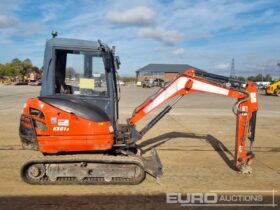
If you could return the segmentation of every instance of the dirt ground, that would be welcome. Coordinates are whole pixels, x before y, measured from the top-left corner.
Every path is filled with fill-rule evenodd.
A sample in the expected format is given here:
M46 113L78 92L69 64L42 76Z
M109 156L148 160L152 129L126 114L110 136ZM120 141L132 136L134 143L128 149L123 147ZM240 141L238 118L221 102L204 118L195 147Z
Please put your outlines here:
M272 203L272 190L276 191L274 202L279 204L280 196L280 98L272 96L259 95L260 106L257 119L256 138L254 146L255 157L252 175L242 175L232 169L232 164L234 149L235 117L230 109L236 100L219 96L203 94L194 94L183 98L170 113L166 116L153 128L147 133L140 145L144 151L148 152L152 147L156 147L164 167L164 173L159 185L155 179L149 176L141 184L133 186L34 186L24 183L19 176L20 166L35 152L22 149L18 135L19 118L25 99L38 96L40 87L20 86L4 86L0 84L0 202L0 209L100 209L111 208L134 209L183 209L179 204L166 204L166 193L180 193L184 194L214 191L223 194L249 193L249 191L257 191L265 197L263 203ZM130 86L122 88L120 107L120 122L124 122L131 114L134 108L155 92L157 88L145 89ZM138 126L139 129L155 116L155 112L141 121Z

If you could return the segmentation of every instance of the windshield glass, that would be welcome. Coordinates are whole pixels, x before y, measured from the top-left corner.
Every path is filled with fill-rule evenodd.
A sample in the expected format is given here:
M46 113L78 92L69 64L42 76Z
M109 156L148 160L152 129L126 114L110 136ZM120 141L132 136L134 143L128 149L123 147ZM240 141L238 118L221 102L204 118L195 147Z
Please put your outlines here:
M84 95L93 96L108 97L106 73L104 62L104 58L102 54L93 53L80 51L58 50L56 52L56 94L63 94Z

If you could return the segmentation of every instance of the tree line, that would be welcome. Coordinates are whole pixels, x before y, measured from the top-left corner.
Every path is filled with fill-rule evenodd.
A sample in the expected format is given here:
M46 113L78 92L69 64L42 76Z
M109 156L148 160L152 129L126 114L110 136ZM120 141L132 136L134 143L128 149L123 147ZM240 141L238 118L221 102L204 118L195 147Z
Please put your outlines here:
M0 62L0 76L24 76L31 72L32 71L40 72L43 70L41 70L37 67L32 64L31 60L27 58L27 59L21 61L20 59L16 58L11 61L11 62L5 64L1 64Z
M264 75L260 74L255 75L257 76L251 76L247 77L239 76L232 79L236 79L240 81L246 81L261 82L269 82L273 81L272 76L268 74Z

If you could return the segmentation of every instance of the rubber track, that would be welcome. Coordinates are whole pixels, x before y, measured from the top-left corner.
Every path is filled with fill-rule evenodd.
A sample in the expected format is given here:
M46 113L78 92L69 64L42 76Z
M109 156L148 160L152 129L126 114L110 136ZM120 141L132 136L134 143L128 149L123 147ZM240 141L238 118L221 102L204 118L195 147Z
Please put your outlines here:
M26 183L34 185L135 185L141 183L145 179L146 173L144 169L144 164L140 157L128 156L97 155L95 154L88 155L78 154L76 155L68 155L46 156L40 155L27 162L22 166L21 171L21 177ZM125 163L138 165L141 171L138 177L133 179L125 178L113 177L111 181L109 182L104 181L104 178L91 177L87 177L82 180L78 180L77 178L71 177L57 178L57 181L50 181L48 177L45 176L39 179L34 179L30 178L27 174L27 168L34 164L65 163L80 163L78 162L98 163L123 164Z

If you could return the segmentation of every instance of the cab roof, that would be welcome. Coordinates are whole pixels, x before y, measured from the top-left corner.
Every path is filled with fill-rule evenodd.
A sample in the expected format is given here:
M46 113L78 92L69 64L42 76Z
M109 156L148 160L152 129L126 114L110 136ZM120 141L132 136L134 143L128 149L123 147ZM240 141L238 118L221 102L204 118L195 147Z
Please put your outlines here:
M53 39L48 39L46 43L46 47L50 47L50 48L54 47L61 48L79 48L95 50L100 50L100 46L99 42L95 41L84 40L65 38L51 38ZM102 45L107 49L105 50L109 49L108 45L102 42Z

